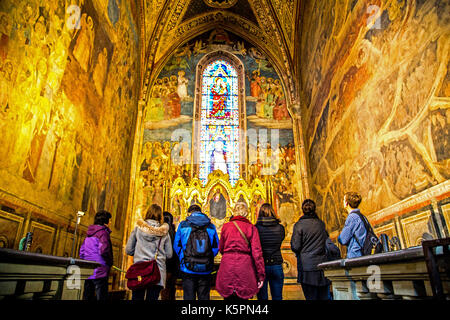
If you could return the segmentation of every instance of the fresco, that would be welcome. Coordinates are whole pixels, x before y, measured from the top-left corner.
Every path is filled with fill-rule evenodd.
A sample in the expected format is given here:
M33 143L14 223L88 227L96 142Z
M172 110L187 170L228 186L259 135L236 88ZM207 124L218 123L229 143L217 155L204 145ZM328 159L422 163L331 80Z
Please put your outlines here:
M330 232L342 229L345 218L342 212L342 199L345 192L350 190L359 191L363 198L360 209L369 214L390 206L446 181L450 173L448 148L449 116L449 46L448 33L450 29L449 18L450 4L439 1L374 1L371 6L365 1L328 1L311 1L305 8L303 26L304 35L302 46L302 95L305 105L302 116L312 188L312 197L317 200L320 213L326 222Z
M181 176L185 178L187 185L191 178L191 156L192 130L197 64L204 55L215 50L225 50L237 56L243 62L245 74L245 98L247 126L249 133L248 146L247 181L250 182L258 178L264 180L267 176L271 182L271 191L275 209L286 225L291 224L298 211L299 199L295 186L296 166L292 120L289 114L280 78L267 58L254 47L244 40L225 30L218 28L193 39L175 51L164 66L150 90L150 95L145 112L143 147L142 158L151 163L157 162L151 171L141 166L140 174L143 182L139 183L150 192L145 196L141 186L139 192L141 199L139 205L146 206L154 201L160 201L163 197L163 185ZM146 151L148 146L155 144L159 146L168 145L167 154L176 155L178 160L170 162L169 167L164 167L156 154L151 155ZM176 204L173 210L179 210L180 205ZM258 204L258 199L253 200ZM189 205L183 204L183 208ZM148 156L144 157L145 152Z
M49 211L49 218L64 224L78 210L87 211L83 223L91 223L94 213L99 209L104 208L113 214L112 227L118 230L123 228L128 193L129 173L137 100L136 76L139 72L137 27L134 20L135 12L134 5L127 1L115 1L101 2L95 0L73 1L69 5L67 1L7 1L0 2L0 143L4 155L0 160L0 188L7 191L17 199Z

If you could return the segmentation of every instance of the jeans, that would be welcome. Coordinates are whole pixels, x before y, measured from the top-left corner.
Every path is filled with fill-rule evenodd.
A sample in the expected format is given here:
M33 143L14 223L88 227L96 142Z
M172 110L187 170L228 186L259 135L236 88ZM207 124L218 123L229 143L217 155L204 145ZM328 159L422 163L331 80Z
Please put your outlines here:
M83 300L107 300L108 296L108 277L102 277L104 278L92 279L87 279L85 282L83 296Z
M202 275L182 273L182 277L183 299L186 300L196 300L196 296L200 300L210 300L211 275L207 274L208 275Z
M155 300L159 300L158 299L160 292L163 288L163 287L158 285L154 285L146 289L134 290L132 292L132 300L136 301L140 300L141 301L145 300L146 301Z
M284 281L284 275L282 265L271 265L265 266L266 277L264 281L263 285L257 295L258 300L268 300L268 285L270 286L270 290L272 298L272 300L282 300L282 293Z
M323 286L316 286L304 284L302 282L301 286L306 300L331 300L330 297L330 287L329 285Z

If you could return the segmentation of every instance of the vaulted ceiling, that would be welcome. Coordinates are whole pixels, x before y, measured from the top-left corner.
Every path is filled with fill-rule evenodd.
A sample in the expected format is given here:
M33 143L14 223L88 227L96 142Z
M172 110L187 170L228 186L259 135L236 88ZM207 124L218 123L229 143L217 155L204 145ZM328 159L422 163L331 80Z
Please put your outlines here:
M298 54L296 45L299 41L298 36L299 20L301 0L141 0L141 15L140 19L141 31L141 61L143 61L141 98L145 99L148 87L152 82L172 53L178 48L193 38L218 27L222 28L237 35L251 43L267 56L283 80L286 92L293 108L298 106L298 83L297 78Z

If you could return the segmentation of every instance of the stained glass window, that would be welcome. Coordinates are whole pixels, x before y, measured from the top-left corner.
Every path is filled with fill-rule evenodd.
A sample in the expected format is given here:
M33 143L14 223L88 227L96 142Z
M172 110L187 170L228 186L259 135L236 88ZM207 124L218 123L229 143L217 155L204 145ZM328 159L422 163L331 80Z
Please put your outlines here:
M215 60L206 66L202 75L202 89L201 112L200 135L200 168L199 177L203 184L207 183L208 174L215 170L220 170L226 174L229 174L230 182L233 186L239 178L239 118L238 95L238 78L236 70L229 62L222 60Z

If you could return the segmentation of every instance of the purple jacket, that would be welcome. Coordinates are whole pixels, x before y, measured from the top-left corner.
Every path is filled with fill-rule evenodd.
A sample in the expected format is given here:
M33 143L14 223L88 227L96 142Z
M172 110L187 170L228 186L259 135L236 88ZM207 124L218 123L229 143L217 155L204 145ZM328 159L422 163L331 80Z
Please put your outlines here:
M95 269L93 275L88 278L90 279L96 279L106 277L109 275L109 271L113 263L113 259L112 246L111 242L110 237L111 230L107 227L103 225L89 225L87 232L87 236L82 245L80 249L80 258L86 260L94 261L100 263L102 266Z

